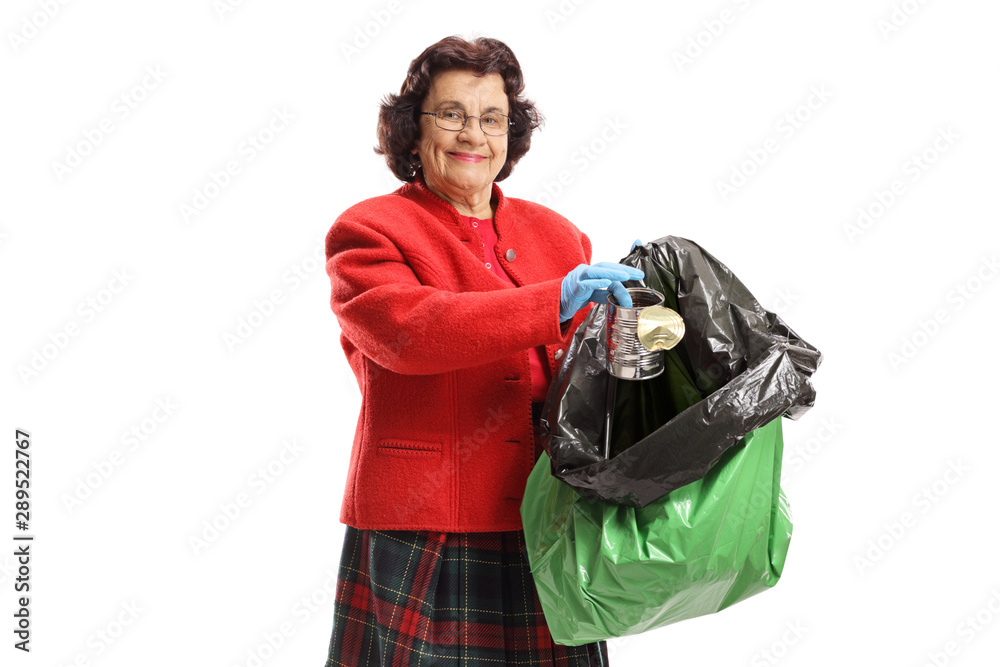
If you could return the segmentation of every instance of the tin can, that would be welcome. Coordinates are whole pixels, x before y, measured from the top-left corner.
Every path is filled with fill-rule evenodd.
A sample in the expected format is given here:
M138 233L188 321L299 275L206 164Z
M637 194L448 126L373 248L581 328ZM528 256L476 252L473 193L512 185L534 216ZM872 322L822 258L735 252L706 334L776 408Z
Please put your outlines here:
M631 380L644 380L659 376L664 370L664 360L662 352L675 346L684 334L684 321L677 312L662 306L665 297L655 290L643 287L629 287L628 291L633 303L632 307L624 307L618 304L611 294L607 300L608 310L606 323L608 370L615 378Z

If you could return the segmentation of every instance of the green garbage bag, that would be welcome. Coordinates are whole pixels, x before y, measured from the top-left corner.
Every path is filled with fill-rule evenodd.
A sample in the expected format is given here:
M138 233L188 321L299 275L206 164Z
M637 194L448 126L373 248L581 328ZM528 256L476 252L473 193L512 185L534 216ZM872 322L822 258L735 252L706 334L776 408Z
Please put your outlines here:
M549 457L544 451L527 480L521 511L531 571L551 635L557 643L573 646L641 632L724 609L774 585L780 577L792 534L790 509L779 484L782 452L782 431L779 417L745 435L741 444L728 449L704 477L679 488L642 508L582 497L575 489L552 475Z

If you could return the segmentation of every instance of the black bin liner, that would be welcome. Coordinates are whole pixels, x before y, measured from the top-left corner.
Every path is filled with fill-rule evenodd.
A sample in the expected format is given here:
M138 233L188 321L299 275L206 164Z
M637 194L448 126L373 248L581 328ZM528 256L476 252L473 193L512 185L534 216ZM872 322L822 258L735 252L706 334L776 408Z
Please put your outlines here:
M625 282L626 287L645 286L664 294L665 306L680 313L687 329L679 345L664 353L664 373L642 381L615 379L608 372L605 328L607 305L596 305L578 328L547 396L537 434L552 462L552 474L575 489L581 496L641 508L675 489L702 478L726 450L741 442L745 435L779 416L796 420L814 405L815 391L809 379L822 361L822 354L790 329L776 313L765 310L736 276L716 258L690 240L669 235L636 248L620 262L642 269L644 280ZM611 408L610 454L605 458L605 422ZM608 383L615 381L613 405L608 406Z

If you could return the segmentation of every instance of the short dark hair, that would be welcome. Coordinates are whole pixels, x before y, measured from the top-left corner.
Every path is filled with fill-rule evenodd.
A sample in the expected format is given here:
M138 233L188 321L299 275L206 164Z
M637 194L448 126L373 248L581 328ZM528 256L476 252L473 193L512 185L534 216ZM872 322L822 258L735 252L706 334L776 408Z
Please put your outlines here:
M388 165L396 177L405 182L414 182L419 163L419 156L410 152L420 137L419 112L435 76L446 71L467 70L481 76L497 73L502 77L509 106L510 127L506 161L494 181L502 181L510 174L518 160L529 150L532 132L540 126L544 119L531 101L523 97L524 83L520 66L510 47L496 39L480 37L470 42L459 36L449 36L428 47L412 61L398 95L388 94L381 102L377 128L378 144L374 149L377 154L385 156Z

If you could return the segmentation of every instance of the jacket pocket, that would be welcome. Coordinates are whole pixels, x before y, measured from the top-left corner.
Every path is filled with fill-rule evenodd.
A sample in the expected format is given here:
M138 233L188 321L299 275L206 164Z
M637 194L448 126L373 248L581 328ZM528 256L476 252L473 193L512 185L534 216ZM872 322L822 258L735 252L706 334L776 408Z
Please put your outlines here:
M410 458L417 457L440 457L442 452L442 442L437 442L402 439L382 439L378 441L377 450L377 456L393 456Z

